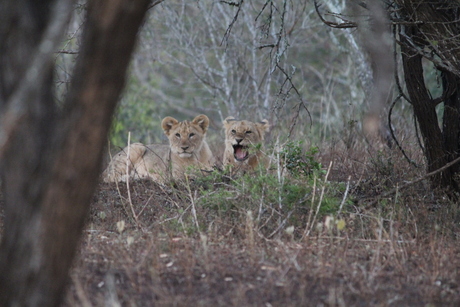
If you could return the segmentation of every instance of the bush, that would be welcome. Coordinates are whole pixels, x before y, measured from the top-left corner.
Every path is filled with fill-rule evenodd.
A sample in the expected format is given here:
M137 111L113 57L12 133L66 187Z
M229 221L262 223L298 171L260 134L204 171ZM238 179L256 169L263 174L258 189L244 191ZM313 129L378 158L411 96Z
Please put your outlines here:
M295 177L308 177L314 174L322 171L322 164L316 161L315 156L318 152L318 147L310 147L309 151L304 151L302 147L303 141L289 141L283 148L280 152L281 161L290 174Z

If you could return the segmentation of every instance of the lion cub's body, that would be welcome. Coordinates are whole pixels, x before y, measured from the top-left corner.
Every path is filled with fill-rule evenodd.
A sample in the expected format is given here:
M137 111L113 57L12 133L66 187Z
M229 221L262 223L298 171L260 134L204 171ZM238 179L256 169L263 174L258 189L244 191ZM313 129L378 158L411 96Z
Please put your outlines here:
M225 136L225 148L223 161L223 165L231 167L234 170L240 170L244 171L253 170L260 164L266 167L268 163L268 158L262 151L263 147L264 135L269 129L269 124L267 120L255 123L247 120L236 120L232 117L228 117L224 120Z
M170 145L144 145L140 143L134 143L126 147L120 152L116 154L102 175L105 182L111 182L126 181L128 177L131 179L137 179L150 178L158 182L163 183L172 178L177 179L182 179L188 168L195 167L198 169L211 169L215 162L214 157L206 141L206 134L209 123L208 117L204 115L199 115L191 122L187 121L179 122L175 119L171 117L164 118L162 122L162 127L169 140Z

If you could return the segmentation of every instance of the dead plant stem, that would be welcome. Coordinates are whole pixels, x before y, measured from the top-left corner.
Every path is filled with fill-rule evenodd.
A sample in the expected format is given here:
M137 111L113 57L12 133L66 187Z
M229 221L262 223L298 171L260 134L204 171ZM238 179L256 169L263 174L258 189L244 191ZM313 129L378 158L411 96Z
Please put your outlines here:
M324 183L321 191L320 198L319 198L317 207L314 215L307 233L305 234L304 232L304 235L308 236L312 230L321 206L322 201L324 196L325 189L326 187ZM326 183L333 163L332 160L329 164L329 166L327 172L325 176L324 182L325 184ZM308 223L307 226L308 228Z
M132 201L130 190L130 179L129 172L130 156L130 132L128 132L128 139L126 167L126 183L128 198L128 203L129 203L132 214L137 226L140 227L140 226L137 215L135 213Z
M339 216L342 210L344 204L348 195L350 184L351 176L349 176L348 179L346 189L341 203L339 207L339 209L337 215L338 216Z

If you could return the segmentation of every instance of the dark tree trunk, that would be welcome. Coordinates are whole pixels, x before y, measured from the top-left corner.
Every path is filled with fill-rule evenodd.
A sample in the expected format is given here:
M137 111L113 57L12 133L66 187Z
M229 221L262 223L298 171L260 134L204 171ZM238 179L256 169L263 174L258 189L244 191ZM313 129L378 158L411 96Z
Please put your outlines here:
M438 123L438 118L435 109L436 105L430 97L429 93L425 85L422 64L422 55L418 54L416 51L409 47L408 39L415 41L414 28L407 26L404 30L404 35L401 35L401 49L404 78L409 96L415 115L420 127L420 131L423 139L425 154L428 165L428 172L434 171L445 165L448 161L443 146L443 135ZM449 170L433 177L433 184L437 187L446 187L451 185Z
M459 157L460 114L460 42L458 35L460 28L460 6L459 2L441 0L426 2L407 0L397 0L397 5L398 18L404 18L405 24L400 27L399 35L405 84L419 125L424 144L424 148L429 172L439 169L447 163ZM422 62L423 55L433 62L442 75L443 93L441 97L432 98L425 85ZM434 187L457 191L459 191L458 185L454 178L454 174L460 169L458 165L454 165L441 173L431 178ZM443 121L441 130L435 108L440 103L444 103ZM432 52L432 58L424 51L429 48Z
M69 270L74 257L91 198L97 183L103 149L114 109L125 82L125 74L134 45L136 36L150 1L122 1L100 0L89 2L82 46L73 76L71 87L62 110L57 110L53 101L52 56L46 57L47 65L35 81L36 90L21 103L21 115L17 119L2 151L1 164L2 185L5 201L5 223L0 253L0 306L58 306L62 300ZM32 62L47 25L53 22L51 10L55 5L54 1L14 0L1 2L0 9L0 106L3 115L11 108L26 71ZM3 116L2 129L11 118Z

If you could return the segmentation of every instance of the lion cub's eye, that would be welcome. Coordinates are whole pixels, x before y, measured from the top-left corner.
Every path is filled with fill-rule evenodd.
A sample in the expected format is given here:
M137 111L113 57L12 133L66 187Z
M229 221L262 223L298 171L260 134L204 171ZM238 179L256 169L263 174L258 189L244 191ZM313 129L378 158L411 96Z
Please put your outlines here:
M182 136L178 133L176 133L175 136L179 138Z
M195 136L195 133L190 133L189 136L190 139L192 137Z
M232 134L235 134L236 132L233 128L231 131Z
M246 134L251 134L253 132L249 130L250 131L246 131Z

